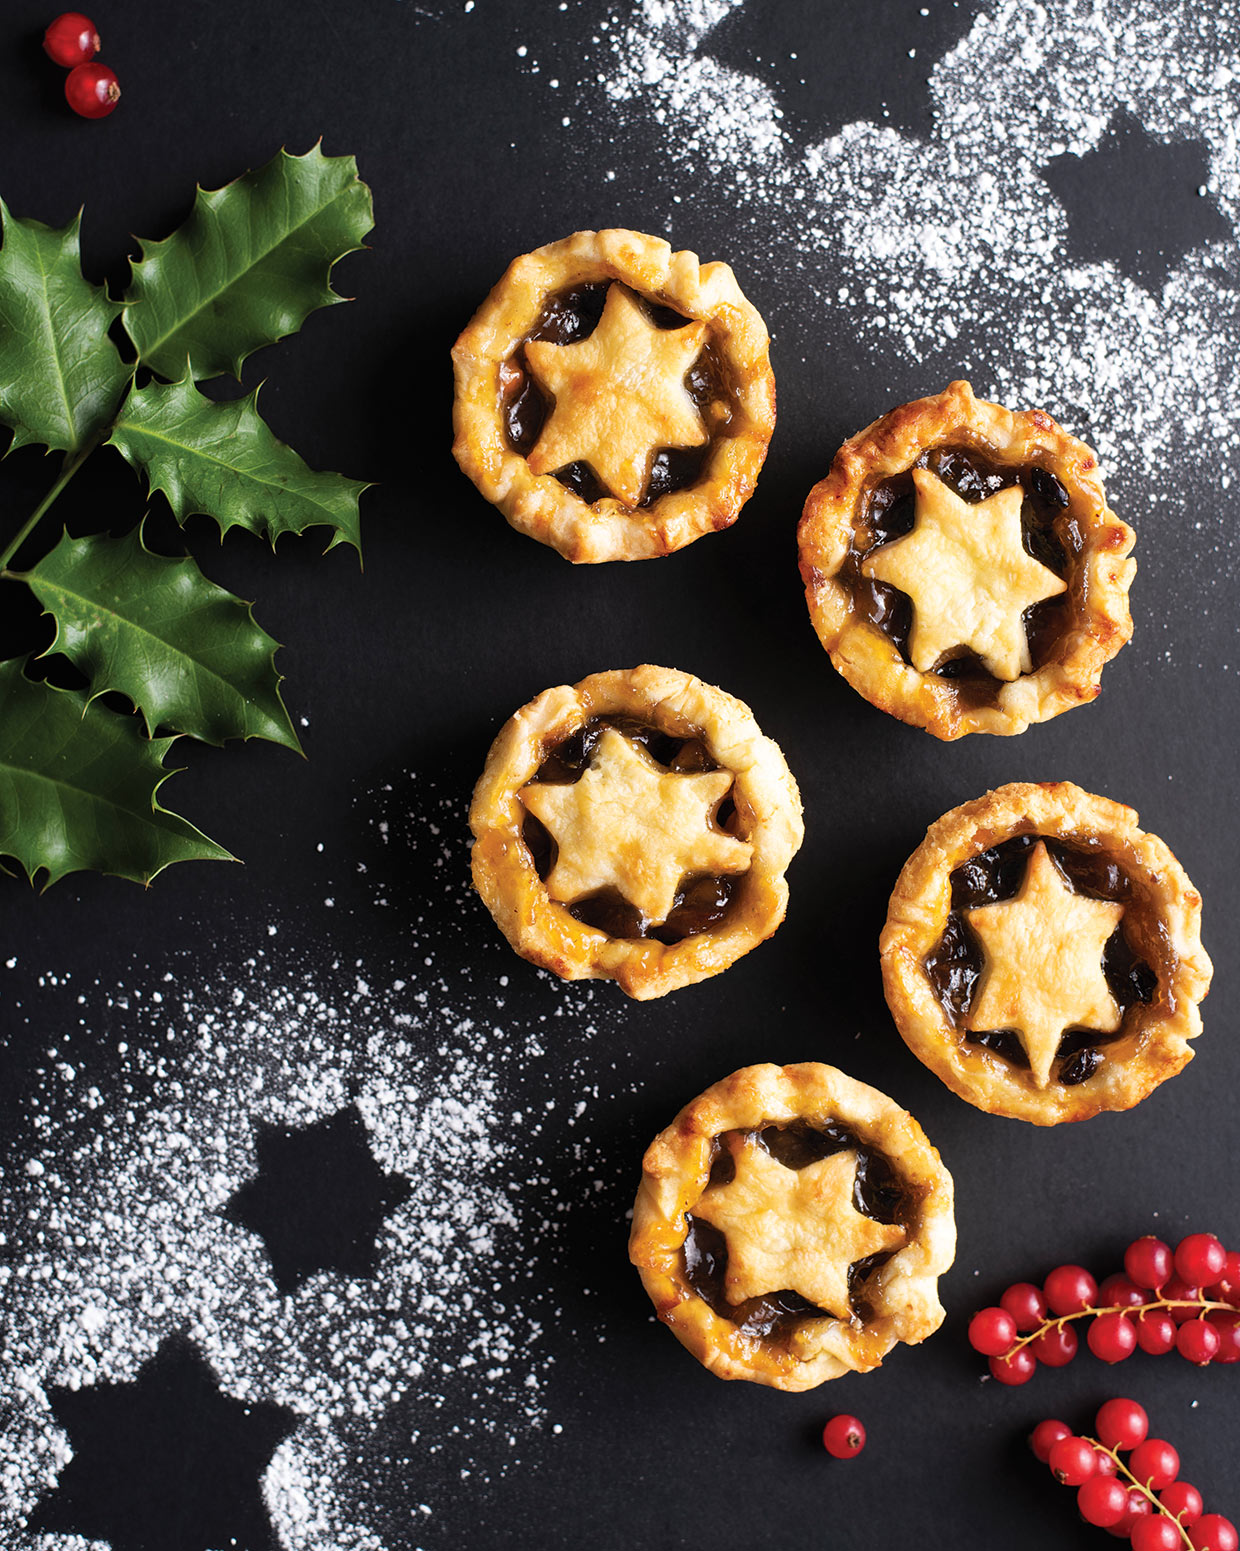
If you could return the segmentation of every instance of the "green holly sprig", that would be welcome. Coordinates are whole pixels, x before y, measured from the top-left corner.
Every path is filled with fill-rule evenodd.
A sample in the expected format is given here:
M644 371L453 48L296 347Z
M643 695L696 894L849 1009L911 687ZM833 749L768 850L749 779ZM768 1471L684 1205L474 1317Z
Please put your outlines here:
M219 190L199 190L189 219L164 241L146 242L119 301L85 279L80 264L80 215L61 231L12 215L0 200L0 421L12 429L11 449L32 444L62 454L62 469L46 496L0 550L0 575L28 587L57 626L53 646L89 680L85 691L63 690L29 674L30 657L0 663L0 852L47 885L75 870L97 870L147 883L173 861L229 858L229 853L157 801L169 748L182 735L212 743L259 737L301 750L280 694L275 641L259 627L248 604L206 579L192 557L169 558L147 550L139 523L129 534L72 539L66 534L26 571L8 569L67 485L100 446L113 445L169 504L178 522L205 513L225 532L239 526L269 539L319 526L360 552L359 498L366 484L311 468L262 421L253 395L216 403L196 383L240 368L247 355L296 331L313 310L343 300L329 284L333 265L360 245L373 226L371 197L351 157L326 157L317 146L301 157L284 153ZM128 697L138 714L126 717L99 700L113 690ZM118 317L133 351L123 355L111 336Z

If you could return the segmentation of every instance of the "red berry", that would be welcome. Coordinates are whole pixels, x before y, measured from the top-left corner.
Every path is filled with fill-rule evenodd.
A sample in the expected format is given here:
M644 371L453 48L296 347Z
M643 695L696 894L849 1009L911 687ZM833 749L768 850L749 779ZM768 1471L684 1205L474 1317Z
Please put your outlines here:
M1223 1273L1227 1262L1227 1252L1216 1236L1206 1233L1196 1233L1185 1237L1176 1248L1174 1259L1176 1272L1184 1281L1201 1286L1213 1284Z
M973 1316L968 1329L968 1339L972 1347L981 1354L989 1356L999 1356L1008 1351L1017 1337L1017 1327L1012 1315L1000 1307L990 1307L981 1310Z
M1149 1498L1135 1487L1127 1490L1127 1505L1123 1515L1117 1524L1108 1528L1108 1533L1117 1538L1129 1538L1138 1523L1153 1515L1153 1506Z
M1199 1518L1192 1526L1190 1536L1194 1551L1237 1551L1240 1546L1240 1536L1232 1522L1220 1514L1207 1514Z
M826 1424L823 1431L823 1444L829 1454L835 1459L851 1459L861 1452L866 1443L866 1433L864 1425L854 1415L840 1414L831 1418Z
M1147 1437L1149 1424L1148 1416L1143 1407L1133 1400L1122 1398L1115 1398L1104 1403L1097 1413L1096 1427L1099 1440L1108 1447L1126 1452L1134 1448Z
M1197 1317L1200 1311L1196 1305L1200 1303L1202 1296L1200 1287L1186 1282L1178 1275L1172 1277L1161 1290L1161 1297L1178 1307L1174 1306L1168 1310L1178 1324Z
M1117 1476L1119 1467L1114 1455L1102 1448L1098 1448L1098 1473L1110 1476Z
M1063 1367L1072 1361L1078 1351L1078 1338L1070 1325L1051 1327L1033 1339L1025 1350L1030 1351L1042 1365L1056 1368Z
M100 50L100 38L93 22L81 13L67 12L57 17L46 30L43 43L44 50L55 63L69 69L90 60Z
M1061 1483L1072 1486L1079 1486L1098 1473L1098 1452L1092 1443L1083 1438L1070 1435L1059 1440L1050 1451L1048 1462L1051 1471Z
M1203 1500L1199 1491L1189 1483L1182 1481L1174 1481L1159 1493L1160 1502L1167 1513L1186 1525L1192 1523L1200 1517L1203 1511Z
M1098 1290L1096 1281L1088 1271L1077 1265L1064 1265L1054 1269L1046 1279L1043 1290L1048 1308L1056 1315L1066 1315L1079 1312L1092 1305Z
M1221 1364L1229 1364L1240 1361L1240 1313L1223 1310L1212 1310L1205 1317L1219 1335L1219 1345L1214 1361Z
M1139 1287L1153 1290L1161 1287L1172 1273L1173 1259L1170 1247L1159 1239L1147 1234L1130 1244L1124 1255L1124 1269L1130 1279Z
M1172 1521L1163 1515L1151 1515L1134 1524L1131 1531L1131 1540L1133 1551L1183 1551L1183 1542L1180 1532Z
M1181 1356L1199 1366L1208 1365L1219 1351L1220 1336L1215 1326L1202 1319L1194 1319L1180 1326L1177 1333L1177 1348Z
M1162 1355L1175 1348L1177 1328L1175 1321L1169 1313L1163 1310L1151 1310L1136 1317L1137 1343L1143 1351L1151 1355Z
M1085 1482L1079 1489L1077 1495L1077 1506L1081 1515L1088 1523L1101 1527L1117 1524L1127 1511L1128 1499L1126 1490L1112 1477L1098 1475Z
M1000 1301L1001 1307L1013 1317L1019 1333L1027 1333L1036 1329L1046 1317L1046 1306L1040 1289L1030 1282L1012 1284L1003 1294Z
M65 83L65 95L71 109L80 116L90 119L102 118L112 112L121 95L116 75L108 66L97 63L78 64L69 74Z
M1223 1273L1210 1289L1211 1295L1215 1300L1235 1303L1240 1300L1240 1250L1227 1253Z
M1171 1444L1164 1440L1147 1438L1133 1451L1128 1463L1128 1468L1137 1482L1157 1492L1172 1483L1178 1475L1180 1462L1178 1453Z
M1098 1306L1105 1308L1141 1307L1147 1300L1146 1293L1122 1273L1117 1273L1103 1280L1098 1289Z
M989 1358L989 1368L992 1376L999 1382L1008 1386L1017 1386L1022 1385L1031 1379L1037 1367L1037 1361L1029 1347L1022 1347L1005 1356L993 1356Z
M1087 1334L1087 1340L1090 1350L1103 1361L1113 1364L1126 1359L1135 1349L1137 1341L1134 1322L1125 1315L1117 1312L1108 1312L1091 1321Z
M1030 1435L1029 1442L1032 1451L1037 1459L1044 1464L1048 1462L1051 1449L1059 1440L1072 1436L1071 1429L1059 1419L1046 1419L1038 1424Z

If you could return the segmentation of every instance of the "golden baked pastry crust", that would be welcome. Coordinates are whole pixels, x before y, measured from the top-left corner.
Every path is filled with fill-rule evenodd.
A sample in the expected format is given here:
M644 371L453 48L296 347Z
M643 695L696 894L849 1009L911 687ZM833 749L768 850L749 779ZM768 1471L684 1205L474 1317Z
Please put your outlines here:
M734 522L753 490L775 424L775 397L766 327L725 263L700 264L693 252L673 252L665 241L625 229L578 233L515 259L452 349L456 385L454 454L463 471L514 527L576 562L643 559L665 555ZM711 444L700 476L685 488L664 493L644 508L609 495L590 504L548 471L534 473L530 460L514 449L506 434L503 379L550 298L574 286L615 281L650 303L671 309L700 326L720 361L727 384L730 419L722 429L705 426ZM607 385L597 375L588 387L601 392Z
M913 1052L959 1096L989 1112L1044 1125L1087 1119L1102 1111L1129 1109L1193 1058L1189 1043L1202 1029L1198 1004L1208 992L1213 967L1200 941L1201 898L1164 841L1139 829L1137 813L1124 805L1062 783L1011 783L948 812L930 826L925 839L905 864L892 895L880 947L885 995L899 1031ZM1098 1046L1099 1062L1091 1076L1069 1086L1056 1081L1040 1087L1037 1072L1020 1068L992 1050L968 1041L966 1029L953 1022L927 974L926 959L942 940L952 906L951 874L966 861L1021 834L1062 841L1119 865L1130 881L1131 893L1123 902L1124 935L1157 978L1150 1001L1133 1003L1124 1015L1117 1038ZM1075 995L1079 985L1070 973L1064 997Z
M799 529L800 567L813 626L837 669L872 704L947 741L974 732L1010 735L1098 696L1100 670L1132 636L1128 592L1135 570L1132 530L1109 509L1093 451L1040 410L1017 412L975 398L968 382L956 381L940 394L899 406L847 441L837 453L829 473L808 495ZM848 564L855 535L865 535L867 496L881 481L910 470L925 451L948 446L970 448L1000 464L1017 468L1037 466L1056 476L1070 500L1054 527L1066 555L1070 621L1035 671L984 684L919 671L904 660L894 640L863 614Z
M475 839L471 862L475 887L518 954L565 979L608 978L637 1000L652 998L718 973L774 932L784 917L788 893L784 872L803 839L800 796L778 745L761 733L751 711L741 701L681 671L647 665L595 674L576 685L548 689L516 713L499 731L475 790L469 818ZM722 921L670 945L651 938L617 938L577 920L565 901L553 898L522 835L528 810L521 795L552 751L595 719L608 717L631 718L673 737L700 740L719 769L732 775L728 793L737 811L728 831L749 851L746 866L725 861L720 870L737 874L735 889ZM702 778L680 774L669 778L694 783ZM593 861L596 836L588 836Z
M720 1081L686 1106L646 1151L633 1219L629 1253L660 1318L704 1366L721 1378L743 1378L788 1391L804 1391L845 1372L873 1370L898 1342L919 1343L937 1329L945 1316L937 1295L937 1278L951 1266L955 1249L952 1178L915 1120L884 1094L823 1063L803 1063L783 1067L767 1064L745 1068ZM886 1159L903 1189L905 1242L864 1281L869 1316L806 1318L779 1339L751 1334L714 1311L688 1281L683 1252L691 1215L708 1191L717 1138L729 1132L749 1132L799 1121L842 1126Z

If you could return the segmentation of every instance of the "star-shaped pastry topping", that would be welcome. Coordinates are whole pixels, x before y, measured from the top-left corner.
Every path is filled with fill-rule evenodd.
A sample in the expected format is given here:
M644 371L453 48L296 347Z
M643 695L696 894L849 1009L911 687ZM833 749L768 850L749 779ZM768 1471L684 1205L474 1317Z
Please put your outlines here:
M534 474L551 473L577 461L588 463L611 494L634 507L643 498L655 454L662 448L693 448L705 443L709 434L683 380L704 346L707 324L698 321L676 329L659 329L625 286L611 284L599 324L587 338L567 346L532 340L525 345L526 360L534 377L555 404L527 461Z
M298 1422L295 1413L272 1402L244 1402L220 1391L214 1373L195 1346L180 1336L166 1339L132 1382L47 1389L52 1412L67 1435L73 1453L54 1486L35 1507L26 1527L38 1535L79 1535L91 1542L105 1541L116 1551L211 1551L215 1548L244 1547L248 1551L273 1551L280 1544L264 1503L262 1479L275 1450Z
M1047 1087L1062 1033L1071 1026L1112 1034L1123 1016L1108 987L1102 963L1103 948L1124 915L1124 906L1078 894L1068 886L1041 840L1032 849L1019 892L1010 900L965 911L969 923L980 939L986 956L978 993L969 1017L970 1030L1014 1029L1021 1037L1037 1087Z
M363 1118L354 1104L304 1127L262 1126L254 1143L259 1172L239 1188L224 1207L226 1217L264 1239L277 1288L284 1294L292 1293L303 1280L320 1271L334 1271L353 1277L372 1277L378 1260L377 1242L385 1218L411 1195L411 1185L402 1175L386 1173L375 1160Z
M614 727L604 728L588 766L575 784L530 783L519 794L526 808L540 820L558 844L558 858L545 884L552 898L566 904L613 886L655 926L664 922L672 910L681 880L688 875L741 873L749 867L753 846L712 827L712 813L733 785L734 775L726 770L695 774L666 771Z
M705 1219L725 1234L729 1254L725 1282L728 1301L735 1303L789 1289L841 1319L851 1318L848 1282L849 1266L874 1254L895 1251L907 1242L907 1230L896 1224L884 1224L855 1210L853 1199L859 1153L847 1148L798 1170L788 1168L755 1142L747 1139L732 1146L736 1173L730 1183L709 1187L693 1209L693 1216Z
M909 649L914 668L927 673L945 652L962 646L976 653L989 674L1008 682L1033 669L1021 613L1031 605L1066 591L1066 583L1024 550L1021 525L1022 489L1016 484L978 503L966 502L927 469L916 468L911 471L916 493L915 526L910 533L869 553L862 562L863 575L905 591L914 604Z

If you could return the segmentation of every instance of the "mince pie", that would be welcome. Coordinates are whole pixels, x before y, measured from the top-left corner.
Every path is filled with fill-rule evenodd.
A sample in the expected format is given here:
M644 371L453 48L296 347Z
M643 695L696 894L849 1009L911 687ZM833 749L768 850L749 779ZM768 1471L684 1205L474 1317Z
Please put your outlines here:
M514 526L575 562L645 559L669 553L734 522L754 488L775 423L775 400L766 327L725 263L700 264L693 252L672 252L666 241L625 230L581 232L516 259L455 344L455 456L465 473Z
M948 812L933 825L896 882L880 944L886 997L900 1032L914 1053L961 1097L989 1112L1047 1125L1132 1107L1193 1058L1188 1041L1201 1031L1198 1005L1209 989L1212 969L1199 937L1201 899L1165 842L1140 830L1133 810L1065 783L1013 783Z
M749 709L733 697L680 671L646 666L595 674L576 685L548 689L510 719L497 736L474 794L469 820L475 837L472 865L475 886L517 953L565 979L610 978L635 999L652 998L717 973L774 932L784 917L788 892L784 874L803 837L799 792L777 745L761 733Z
M887 1096L825 1064L804 1063L781 1068L770 1064L745 1068L716 1084L687 1106L647 1150L634 1211L629 1251L660 1318L706 1367L722 1378L742 1378L795 1392L848 1372L873 1370L898 1342L918 1343L934 1332L944 1319L935 1284L952 1263L955 1247L952 1179L915 1120Z
M813 625L837 669L864 697L880 708L945 740L976 732L1012 734L1098 696L1101 669L1131 637L1128 591L1135 571L1132 530L1108 508L1094 453L1042 411L1015 412L975 398L968 382L957 381L943 393L898 407L843 444L828 475L809 493L799 530L801 570Z

